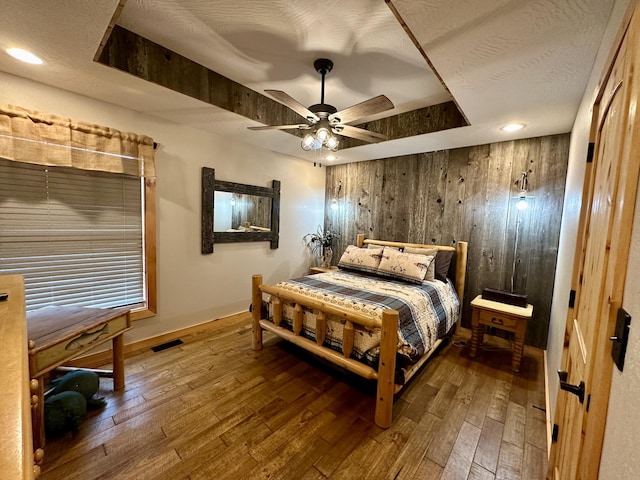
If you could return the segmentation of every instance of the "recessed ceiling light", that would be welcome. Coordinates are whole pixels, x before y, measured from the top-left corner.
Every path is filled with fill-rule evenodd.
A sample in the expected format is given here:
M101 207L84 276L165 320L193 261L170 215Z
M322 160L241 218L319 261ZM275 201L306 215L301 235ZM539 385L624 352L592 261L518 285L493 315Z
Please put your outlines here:
M329 161L333 161L337 160L337 156L336 156L332 154L327 154L329 155L325 156L325 160Z
M43 60L38 57L32 53L22 49L18 48L10 48L6 50L8 54L17 59L26 63L35 64L43 64Z
M501 127L501 131L508 132L514 132L523 129L525 126L525 124L519 123L511 123Z

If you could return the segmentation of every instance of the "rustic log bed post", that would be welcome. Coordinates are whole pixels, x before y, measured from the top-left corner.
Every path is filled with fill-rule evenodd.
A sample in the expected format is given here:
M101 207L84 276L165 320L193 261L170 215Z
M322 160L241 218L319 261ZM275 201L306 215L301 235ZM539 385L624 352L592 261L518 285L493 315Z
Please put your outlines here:
M253 275L252 294L253 350L262 349L262 330L268 330L304 349L367 379L377 380L376 425L387 429L391 424L393 402L396 355L398 316L397 310L385 309L382 313L382 320L348 311L342 308L321 302L272 286L262 285L262 275ZM354 323L370 328L381 328L381 342L379 366L378 371L368 366L350 358L354 343ZM326 334L326 313L345 319L345 334L342 353L321 346ZM317 311L320 321L316 323L317 333L317 340L313 341L301 336L304 309ZM273 322L261 318L262 293L270 294L275 301ZM283 302L294 304L293 332L280 326Z
M377 381L375 424L382 428L391 427L394 394L403 387L395 384L395 376L399 315L396 310L388 309L383 310L381 318L375 318L293 292L279 287L262 284L262 275L257 274L252 276L252 312L253 350L262 350L262 331L267 330L292 343L318 356L367 379ZM354 343L354 324L373 329L380 329L381 335L378 370L350 358ZM456 252L456 278L454 284L462 307L466 271L467 249L467 242L457 242L456 247L446 246L428 246ZM344 322L344 331L341 352L322 346L326 336L327 314ZM301 336L305 310L314 311L316 315L316 337L314 341ZM432 349L404 372L407 382L436 350L442 340L436 341ZM425 247L425 245L373 240L365 240L364 235L358 235L359 248L368 243L383 245ZM293 308L293 332L281 326L284 304L291 304ZM262 307L263 293L271 296L273 316L273 321L262 318ZM457 322L460 326L460 313Z
M398 314L397 310L390 310L388 309L383 311L378 373L376 402L375 413L375 423L382 428L387 428L391 426L392 420L393 399L395 392L395 373L397 344Z

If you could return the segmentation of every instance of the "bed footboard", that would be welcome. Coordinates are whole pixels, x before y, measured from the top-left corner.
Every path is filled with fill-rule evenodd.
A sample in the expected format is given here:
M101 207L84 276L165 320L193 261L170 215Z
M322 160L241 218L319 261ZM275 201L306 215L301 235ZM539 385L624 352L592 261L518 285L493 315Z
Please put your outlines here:
M253 350L262 349L262 331L267 330L322 358L365 378L377 381L375 423L382 428L388 428L391 424L392 418L393 398L395 391L395 375L398 320L398 311L386 308L382 313L382 319L375 319L349 311L337 306L328 304L272 286L262 285L262 275L254 275L252 279L252 314ZM354 324L381 329L381 339L378 371L351 358L354 339ZM343 343L343 349L341 353L323 346L327 314L344 320L345 325ZM305 309L315 311L318 315L316 342L301 336L303 313ZM280 326L283 303L290 303L294 305L293 332ZM262 293L270 294L274 302L274 321L262 318Z
M385 310L382 314L382 325L377 387L376 405L375 412L375 423L382 428L387 428L391 426L392 418L393 401L395 390L395 384L394 380L395 376L398 320L399 316L397 311L393 310Z

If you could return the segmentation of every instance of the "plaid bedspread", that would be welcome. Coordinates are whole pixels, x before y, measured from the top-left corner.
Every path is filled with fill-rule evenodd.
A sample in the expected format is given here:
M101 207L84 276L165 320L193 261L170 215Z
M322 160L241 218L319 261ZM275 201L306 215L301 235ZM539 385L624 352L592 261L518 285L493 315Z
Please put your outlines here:
M307 276L280 282L279 287L380 319L384 309L391 308L399 311L399 328L398 353L399 367L405 366L416 361L433 346L434 342L446 334L456 321L459 310L459 301L451 282L445 283L440 281L426 282L420 285L407 283L365 274L340 270L336 271ZM380 330L355 326L354 348L352 357L377 369L380 341ZM341 352L343 324L341 320L327 316L327 330L324 346ZM315 328L316 314L305 311L301 335L315 341ZM291 329L294 307L286 304L283 309L283 324Z

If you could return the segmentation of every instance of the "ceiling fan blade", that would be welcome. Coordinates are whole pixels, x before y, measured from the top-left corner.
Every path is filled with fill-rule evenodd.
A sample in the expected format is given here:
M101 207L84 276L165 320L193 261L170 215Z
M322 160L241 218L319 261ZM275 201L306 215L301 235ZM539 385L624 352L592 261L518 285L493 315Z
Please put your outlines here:
M386 135L356 127L348 125L339 125L334 127L333 126L333 131L341 135L353 138L371 143L375 143L389 139Z
M282 91L276 90L265 90L265 92L292 110L311 122L315 123L319 121L319 117L297 101L292 97L286 93Z
M312 125L304 124L295 124L291 125L286 125L264 126L251 126L246 128L252 130L281 130L296 129L303 130L310 129Z
M393 103L384 95L380 95L332 114L328 117L331 122L336 123L347 123L394 108Z

